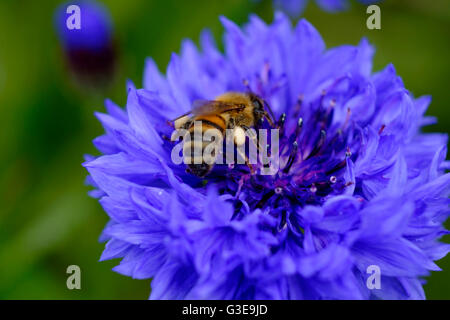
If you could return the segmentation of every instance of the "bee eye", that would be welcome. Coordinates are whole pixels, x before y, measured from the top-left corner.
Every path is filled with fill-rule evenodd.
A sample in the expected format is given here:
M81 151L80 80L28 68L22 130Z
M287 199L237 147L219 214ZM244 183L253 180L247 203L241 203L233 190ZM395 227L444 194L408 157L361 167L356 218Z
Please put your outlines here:
M262 110L263 108L262 104L261 103L258 99L255 99L253 102L253 104L254 108L258 110Z

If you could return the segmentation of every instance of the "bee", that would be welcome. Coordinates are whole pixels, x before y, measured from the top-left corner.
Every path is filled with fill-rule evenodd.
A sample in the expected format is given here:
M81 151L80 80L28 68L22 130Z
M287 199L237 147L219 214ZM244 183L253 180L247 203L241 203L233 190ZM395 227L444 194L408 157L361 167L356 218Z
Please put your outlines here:
M221 139L214 143L222 143L226 129L233 129L233 142L236 146L240 146L244 144L246 140L246 135L244 130L251 128L258 127L265 118L272 127L273 125L273 114L267 103L261 98L253 93L228 92L218 96L213 100L203 100L195 101L191 110L172 121L173 126L176 130L181 129L187 130L190 137L189 143L184 143L183 148L184 161L187 165L187 171L198 177L203 177L210 173L214 166L214 161L206 161L203 159L195 161L196 156L186 158L185 154L190 154L196 137L201 136L202 155L205 147L212 142L204 139L204 132L207 130L215 130ZM201 135L194 135L194 122L201 123ZM245 161L253 174L253 170L244 154ZM217 154L213 154L214 160L217 158Z

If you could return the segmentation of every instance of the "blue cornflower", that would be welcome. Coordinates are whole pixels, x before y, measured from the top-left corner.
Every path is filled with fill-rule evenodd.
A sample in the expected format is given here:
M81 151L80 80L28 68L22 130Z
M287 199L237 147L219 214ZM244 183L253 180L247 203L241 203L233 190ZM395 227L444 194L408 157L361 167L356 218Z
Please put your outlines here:
M225 54L218 51L209 32L202 32L200 50L189 40L184 41L180 55L173 54L165 76L160 73L152 59L147 59L144 77L144 89L136 89L132 83L128 84L128 98L125 110L106 100L107 113L96 113L107 132L93 141L103 155L96 157L88 156L84 165L89 172L88 183L95 187L91 195L97 198L110 218L100 240L108 242L100 260L123 258L114 271L138 279L152 278L151 299L424 299L422 277L439 268L434 262L447 254L450 246L437 240L448 231L441 226L449 214L450 174L444 174L450 163L445 161L447 140L446 134L421 134L420 128L435 121L424 115L431 97L413 98L391 64L378 73L372 73L373 48L364 38L357 46L345 45L327 50L321 37L311 24L302 19L294 28L286 16L277 13L273 24L268 25L254 15L243 29L225 18L221 19L225 29ZM173 132L166 122L188 111L196 99L211 99L227 91L246 91L247 87L270 104L276 116L286 115L280 140L280 169L276 175L250 175L248 170L219 165L203 180L186 173L184 165L175 165L171 160L172 143L163 138ZM380 271L380 288L372 287L367 284L373 265Z
M96 85L103 84L110 81L114 71L117 57L116 48L114 37L112 20L108 10L101 4L93 0L82 0L65 3L59 6L55 12L54 20L55 24L55 28L68 65L73 74L80 78L81 83L85 82Z
M274 4L275 6L284 10L288 13L294 16L298 16L305 10L308 0L274 0ZM318 6L323 10L329 12L337 12L347 10L349 6L348 0L315 0ZM358 0L361 4L368 5L373 4L378 2L381 0Z

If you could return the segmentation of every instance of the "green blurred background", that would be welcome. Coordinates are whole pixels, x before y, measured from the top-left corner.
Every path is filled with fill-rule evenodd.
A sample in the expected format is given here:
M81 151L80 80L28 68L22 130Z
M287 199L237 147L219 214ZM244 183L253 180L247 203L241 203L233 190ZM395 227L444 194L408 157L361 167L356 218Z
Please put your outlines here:
M113 85L108 89L100 91L84 90L72 80L66 68L53 27L53 12L61 1L1 0L0 5L0 257L0 299L146 299L150 291L150 281L134 280L110 271L117 261L98 262L103 246L97 239L108 218L96 200L87 197L88 188L84 184L86 173L81 164L85 153L97 154L90 141L102 133L102 128L93 115L94 110L103 110L103 99L108 97L123 106L126 100L125 83L130 78L140 88L145 57L152 56L164 72L172 51L179 52L182 38L191 38L197 41L201 30L206 27L212 30L220 43L223 30L217 17L222 14L241 24L246 21L249 13L254 12L270 23L273 16L272 1L265 0L260 3L247 0L213 1L152 1L148 0L102 1L111 11L120 53L120 68ZM329 47L345 43L357 44L362 36L366 36L377 48L374 67L377 71L392 61L408 88L417 96L431 94L434 100L427 113L438 117L439 123L426 130L431 131L449 132L450 123L449 96L450 60L450 0L386 0L381 4L382 30L367 30L365 7L353 0L351 11L338 14L330 14L319 10L312 1L303 15L318 28ZM437 264L446 271L433 273L425 287L428 299L450 299L450 259L446 257ZM66 267L73 264L81 267L81 290L67 290L66 285Z

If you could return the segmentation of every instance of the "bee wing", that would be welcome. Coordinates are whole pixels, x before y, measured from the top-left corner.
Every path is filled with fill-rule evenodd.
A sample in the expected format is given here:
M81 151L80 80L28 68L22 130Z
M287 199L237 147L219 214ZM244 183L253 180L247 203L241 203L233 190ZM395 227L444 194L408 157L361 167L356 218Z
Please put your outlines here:
M195 100L191 110L168 122L174 124L176 121L188 116L189 115L208 115L212 114L223 113L237 110L241 110L245 108L245 105L241 104L227 102L215 100Z
M191 112L191 113L195 115L206 115L211 114L222 113L237 110L241 110L245 108L245 105L241 104L227 102L215 100L195 100Z

